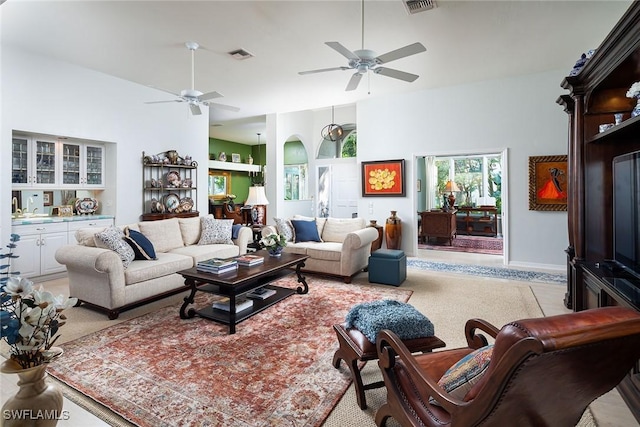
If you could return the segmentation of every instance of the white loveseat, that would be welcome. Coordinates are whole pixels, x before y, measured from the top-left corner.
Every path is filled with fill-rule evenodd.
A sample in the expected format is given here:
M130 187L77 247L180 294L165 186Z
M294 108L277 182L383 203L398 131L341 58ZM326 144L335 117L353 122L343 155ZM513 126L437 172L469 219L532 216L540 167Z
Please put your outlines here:
M315 218L296 215L290 219L286 220L275 218L276 225L270 225L262 228L262 237L273 233L284 234L288 241L283 251L308 255L303 271L339 276L343 279L345 283L350 283L354 275L367 269L371 246L372 242L377 239L378 233L375 228L367 227L366 221L361 218ZM291 220L304 221L313 221L316 226L318 236L320 241L297 241L293 228Z
M196 262L216 257L223 258L231 257L246 253L248 243L254 238L250 227L241 227L232 243L199 244L201 235L201 217L178 218L141 222L118 227L124 231L124 227L141 232L153 245L157 259L153 260L133 260L126 268L119 254L113 250L97 247L94 240L95 234L104 228L82 228L75 233L78 244L62 246L55 255L57 261L66 266L69 281L70 295L93 308L106 312L111 320L117 318L120 312L185 290L184 278L176 272L195 266Z

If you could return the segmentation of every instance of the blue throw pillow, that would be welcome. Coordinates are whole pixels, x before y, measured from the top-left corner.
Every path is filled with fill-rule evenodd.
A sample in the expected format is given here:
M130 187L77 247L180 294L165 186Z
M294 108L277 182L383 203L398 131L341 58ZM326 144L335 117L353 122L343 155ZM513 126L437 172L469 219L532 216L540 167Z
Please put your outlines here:
M319 236L315 220L314 221L300 220L290 220L293 226L295 231L295 242L306 242L311 241L316 242L320 242L322 241Z
M134 252L136 260L153 260L157 259L153 244L143 234L137 231L129 229L129 227L125 227L124 232L124 240L130 245Z

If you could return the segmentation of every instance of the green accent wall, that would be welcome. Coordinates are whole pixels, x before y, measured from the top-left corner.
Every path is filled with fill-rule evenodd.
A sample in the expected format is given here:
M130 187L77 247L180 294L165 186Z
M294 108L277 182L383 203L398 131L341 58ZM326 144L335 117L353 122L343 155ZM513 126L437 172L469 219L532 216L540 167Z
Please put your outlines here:
M209 138L209 147L210 159L214 160L218 160L218 156L221 151L224 151L227 157L227 162L231 162L231 154L234 153L240 154L242 163L247 163L247 159L250 154L254 157L254 164L259 164L254 153L253 146L213 138ZM248 196L248 190L252 183L250 178L248 172L232 171L228 171L231 175L231 193L237 196L234 202L243 204ZM223 200L216 203L223 203ZM212 153L215 157L210 157Z

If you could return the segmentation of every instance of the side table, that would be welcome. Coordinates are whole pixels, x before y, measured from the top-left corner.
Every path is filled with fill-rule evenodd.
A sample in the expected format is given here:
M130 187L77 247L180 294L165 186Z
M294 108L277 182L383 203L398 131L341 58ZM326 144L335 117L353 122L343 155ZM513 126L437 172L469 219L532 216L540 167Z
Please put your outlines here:
M377 224L377 220L370 220L370 224L368 224L368 227L372 227L376 229L378 233L378 238L371 243L371 247L370 252L373 252L381 248L383 241L383 227Z

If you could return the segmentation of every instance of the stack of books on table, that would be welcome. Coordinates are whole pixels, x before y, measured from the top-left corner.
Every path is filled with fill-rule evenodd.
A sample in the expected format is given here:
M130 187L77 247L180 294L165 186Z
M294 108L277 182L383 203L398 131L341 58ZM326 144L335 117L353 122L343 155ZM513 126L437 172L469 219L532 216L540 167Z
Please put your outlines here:
M236 313L247 309L253 307L253 301L249 299L244 298L236 299L236 303L235 305L236 309ZM214 302L212 306L213 308L229 312L230 310L230 301L227 297L223 299Z
M212 273L216 274L220 274L236 270L238 265L237 261L233 259L222 259L215 258L199 262L198 262L196 267L198 271Z
M263 300L275 294L276 294L276 290L263 287L254 290L245 295L249 298Z
M256 255L250 254L247 254L236 257L235 259L239 265L244 266L254 266L259 265L264 263L264 257Z

